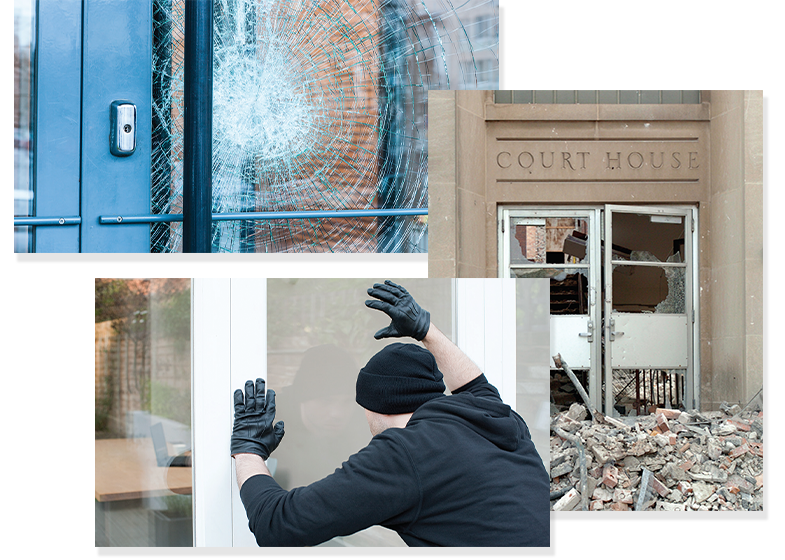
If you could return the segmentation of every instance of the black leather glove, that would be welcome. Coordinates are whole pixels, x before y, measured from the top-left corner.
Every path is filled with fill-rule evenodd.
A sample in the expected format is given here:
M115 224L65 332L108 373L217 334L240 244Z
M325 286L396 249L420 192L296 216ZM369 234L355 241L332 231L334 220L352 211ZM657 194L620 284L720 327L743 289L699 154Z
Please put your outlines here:
M379 300L366 300L365 306L382 311L388 315L392 321L389 326L375 333L374 338L379 339L390 337L402 337L409 336L419 341L425 337L430 327L430 313L420 307L406 289L386 279L385 284L375 284L366 292Z
M277 447L284 436L284 424L281 420L273 426L275 414L275 391L269 390L265 398L265 381L257 377L255 385L249 379L245 384L245 399L243 399L243 391L239 389L234 392L234 413L235 417L233 432L231 439L231 455L242 453L249 453L258 455L266 460Z

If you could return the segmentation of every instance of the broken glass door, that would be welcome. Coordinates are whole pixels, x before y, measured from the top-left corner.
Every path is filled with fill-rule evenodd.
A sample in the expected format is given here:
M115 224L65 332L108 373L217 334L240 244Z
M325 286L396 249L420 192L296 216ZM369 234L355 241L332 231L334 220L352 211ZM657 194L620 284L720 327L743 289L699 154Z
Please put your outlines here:
M639 414L642 406L674 407L682 403L688 407L694 406L696 395L694 376L695 349L694 334L695 322L693 240L695 209L671 207L640 207L607 205L605 209L604 246L605 413L629 414L634 409Z
M599 210L595 209L504 209L502 215L501 259L501 276L523 279L546 278L550 279L550 356L557 355L582 377L592 400L598 403L601 399L598 373L600 369L600 306L598 300L598 287L600 283ZM556 399L572 399L574 394L556 394Z

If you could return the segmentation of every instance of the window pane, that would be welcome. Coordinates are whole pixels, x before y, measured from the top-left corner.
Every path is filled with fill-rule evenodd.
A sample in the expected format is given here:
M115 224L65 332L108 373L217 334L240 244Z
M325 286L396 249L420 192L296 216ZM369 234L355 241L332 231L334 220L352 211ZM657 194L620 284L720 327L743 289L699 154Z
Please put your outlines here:
M682 90L682 103L698 104L701 103L700 94L700 90Z
M35 32L35 1L16 0L14 4L14 217L32 216L33 207L33 184L31 179L32 159L32 106L33 60ZM14 227L14 252L21 253L32 251L32 227Z
M190 279L95 279L95 546L192 546L191 419L190 320Z
M618 92L619 98L619 104L635 104L639 103L639 90L621 90Z
M642 90L640 93L640 103L645 104L660 104L660 90Z
M496 90L495 93L495 103L512 103L512 92L508 90Z
M667 104L678 104L682 103L682 92L678 90L663 90L662 93L662 103Z
M598 96L600 104L615 104L619 103L618 95L619 91L610 90L612 91L603 90L599 90Z
M554 90L534 90L534 103L554 103Z
M521 104L534 102L533 94L533 90L516 90L512 92L513 98L513 103L517 103Z
M365 279L268 279L268 386L276 391L277 419L285 421L286 435L273 458L277 461L274 474L276 480L285 490L309 484L330 474L350 456L368 444L371 436L363 409L355 402L355 386L358 372L370 358L385 346L402 340L392 339L375 340L372 334L391 323L384 313L366 307L367 291L376 281ZM452 283L450 279L408 279L393 281L404 286L431 315L431 321L452 339ZM387 545L403 543L396 534L380 527L374 527L343 543Z
M598 102L597 90L579 90L577 93L577 103L586 104L593 104Z
M563 264L588 263L588 221L581 218L516 218L511 220L510 237L510 264L542 263Z
M496 103L551 103L570 104L574 103L583 104L640 104L700 104L700 90L627 90L623 91L615 90L558 90L554 91L546 90L536 91L516 91L496 92ZM511 94L514 99L509 99Z

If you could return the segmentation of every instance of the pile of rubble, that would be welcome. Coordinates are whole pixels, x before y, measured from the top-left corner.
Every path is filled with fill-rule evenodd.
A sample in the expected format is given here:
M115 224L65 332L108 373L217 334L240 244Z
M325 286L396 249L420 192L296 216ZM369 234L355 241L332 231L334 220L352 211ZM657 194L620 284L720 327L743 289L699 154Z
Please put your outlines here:
M729 406L725 402L717 412L706 412L657 409L648 416L609 418L595 411L592 420L584 406L576 403L567 411L554 416L551 423L552 435L550 445L551 507L554 511L579 510L657 510L674 511L763 510L763 423L762 398L742 409L737 405Z

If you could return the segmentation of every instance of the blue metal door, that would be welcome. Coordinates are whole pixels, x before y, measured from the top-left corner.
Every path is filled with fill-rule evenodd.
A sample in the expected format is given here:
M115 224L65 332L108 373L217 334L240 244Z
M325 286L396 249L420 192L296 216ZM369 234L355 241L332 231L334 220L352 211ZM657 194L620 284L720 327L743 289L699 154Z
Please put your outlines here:
M152 3L138 0L85 0L83 7L82 108L81 153L82 185L80 207L81 217L81 252L149 252L149 226L144 224L115 227L99 224L99 216L129 213L148 214L150 209L151 95ZM110 150L110 106L116 100L128 100L136 106L136 147L130 156L114 156Z
M151 44L151 3L137 0L39 0L36 11L35 54L32 133L35 152L31 170L35 187L32 217L15 218L15 225L35 226L32 251L41 252L147 252L149 248L149 227L145 224L116 228L99 225L99 215L149 212L150 182ZM137 106L137 144L133 154L127 157L112 156L109 145L110 107L114 100L129 100Z

